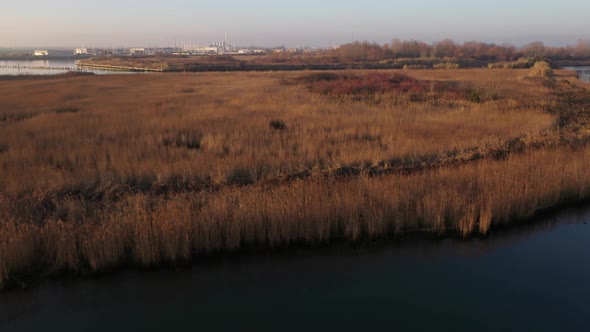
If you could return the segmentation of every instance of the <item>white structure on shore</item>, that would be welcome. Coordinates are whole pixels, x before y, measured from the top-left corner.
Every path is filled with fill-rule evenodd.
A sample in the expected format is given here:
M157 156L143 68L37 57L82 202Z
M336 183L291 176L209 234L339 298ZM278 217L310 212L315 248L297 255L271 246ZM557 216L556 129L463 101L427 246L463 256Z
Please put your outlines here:
M146 51L145 48L130 48L129 51L130 54L133 55L145 55Z
M88 54L88 50L85 48L76 48L75 50L75 54L78 55L84 55Z
M47 56L49 55L49 51L47 50L34 50L33 53L34 56Z

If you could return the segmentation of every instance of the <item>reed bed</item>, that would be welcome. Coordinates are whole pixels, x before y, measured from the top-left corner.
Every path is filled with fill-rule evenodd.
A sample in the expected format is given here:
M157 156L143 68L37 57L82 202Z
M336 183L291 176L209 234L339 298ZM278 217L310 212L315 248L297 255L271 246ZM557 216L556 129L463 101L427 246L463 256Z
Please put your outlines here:
M0 190L13 197L37 191L63 195L84 191L102 191L123 186L138 188L165 186L214 186L230 184L241 173L250 182L274 178L305 170L329 170L353 164L375 164L382 160L401 158L411 160L475 146L490 144L525 134L539 133L555 126L556 117L545 111L556 103L542 85L518 79L511 71L500 77L494 70L470 73L472 81L454 81L465 89L480 89L482 101L477 103L453 96L435 96L414 101L412 95L397 91L371 94L329 96L311 91L303 84L281 84L306 74L283 73L273 74L254 73L173 75L138 75L72 78L48 82L38 81L0 82L2 113L12 120L20 114L35 115L25 119L1 122L0 143L3 147L0 157L0 165L4 176L0 178ZM270 124L277 121L285 126L283 130L274 129ZM513 94L520 88L521 95ZM25 92L35 98L26 98Z
M588 93L567 84L526 79L527 72L512 70L473 70L469 71L412 71L408 90L396 91L394 82L384 90L346 90L357 83L346 81L346 87L319 91L305 83L310 73L262 73L80 77L44 80L0 81L0 112L7 118L0 125L0 287L44 275L103 271L129 264L141 266L189 261L196 256L216 252L231 252L243 249L325 244L335 241L377 240L416 231L465 236L487 233L491 227L532 217L538 211L570 202L587 200L590 190L590 151L584 103ZM393 159L415 168L416 172L371 174L364 172ZM491 153L462 161L462 151L496 151L504 151L500 157ZM332 171L343 170L360 164L360 173L333 176ZM379 85L384 76L366 76L371 72L350 72ZM452 94L440 89L452 85ZM304 171L306 177L289 177ZM474 90L480 100L469 98ZM446 163L444 157L461 161ZM384 72L398 78L399 72ZM25 98L25 93L32 93L36 98Z
M7 281L14 277L43 273L79 273L83 271L102 271L126 264L149 266L163 262L174 263L188 260L196 255L214 252L228 252L257 247L270 248L294 245L316 245L339 241L377 240L404 233L418 231L461 235L486 234L491 227L532 217L537 211L569 202L586 200L590 194L590 147L575 151L562 148L512 156L503 161L486 161L453 169L444 169L410 176L394 175L372 178L362 176L340 181L312 178L270 188L260 185L243 188L227 188L215 193L181 193L164 197L152 194L131 194L121 200L104 203L99 207L94 203L72 200L58 206L62 219L37 224L5 219L0 224L0 280ZM76 218L81 215L78 222L67 221Z

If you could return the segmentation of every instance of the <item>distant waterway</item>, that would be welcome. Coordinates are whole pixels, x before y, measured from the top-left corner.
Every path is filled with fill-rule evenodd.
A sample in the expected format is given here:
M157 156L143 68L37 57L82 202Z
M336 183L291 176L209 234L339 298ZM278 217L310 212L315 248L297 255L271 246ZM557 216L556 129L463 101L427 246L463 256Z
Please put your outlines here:
M578 74L579 79L590 83L590 66L574 66L570 67L564 67L564 69L576 71Z
M30 331L355 331L589 331L590 324L590 208L564 211L528 225L493 232L487 237L467 240L412 238L396 240L385 246L352 248L304 249L282 252L216 257L197 262L193 267L171 270L122 272L87 280L47 281L27 291L18 290L0 293L0 332Z
M71 71L80 72L85 72L97 74L119 74L123 72L119 71L115 71L101 70L85 68L81 68L77 66L75 60L61 59L36 59L34 60L0 60L0 75L56 75L66 73Z

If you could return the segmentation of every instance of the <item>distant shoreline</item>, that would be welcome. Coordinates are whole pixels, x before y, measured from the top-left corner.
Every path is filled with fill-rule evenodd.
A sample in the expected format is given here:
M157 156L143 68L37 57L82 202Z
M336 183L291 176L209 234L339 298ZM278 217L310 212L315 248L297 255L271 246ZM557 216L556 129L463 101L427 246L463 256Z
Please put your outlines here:
M590 60L583 61L569 60L563 60L561 61L554 61L553 64L557 67L563 68L564 67L573 67L590 66Z
M356 63L311 64L244 64L240 65L214 64L201 64L194 68L170 68L162 70L154 70L158 71L180 72L187 71L195 72L222 71L257 71L280 70L331 70L354 69L402 69L395 65L379 63ZM0 61L24 61L47 60L69 60L73 61L80 60L87 60L94 57L89 55L55 56L44 56L20 55L18 56L0 56ZM555 68L573 67L580 66L590 66L590 60L556 60L551 62ZM478 62L467 65L463 64L462 68L474 68L483 67L485 63ZM107 65L94 62L88 62L83 65L86 67L106 67ZM142 67L141 70L151 70ZM129 67L139 67L137 66L126 66ZM137 70L141 68L134 68Z
M87 55L65 56L38 56L26 55L23 55L19 56L0 56L0 61L21 61L26 60L24 61L35 60L78 60L91 58L91 56Z

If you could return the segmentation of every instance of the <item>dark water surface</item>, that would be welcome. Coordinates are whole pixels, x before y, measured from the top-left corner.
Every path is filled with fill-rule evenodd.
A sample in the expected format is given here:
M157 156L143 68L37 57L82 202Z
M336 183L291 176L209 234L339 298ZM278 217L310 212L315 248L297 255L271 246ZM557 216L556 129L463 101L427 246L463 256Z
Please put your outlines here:
M458 240L454 239L439 240L411 239L396 241L384 247L355 249L345 248L292 251L288 253L257 254L211 260L179 271L124 272L89 280L67 281L47 281L29 290L0 293L0 331L336 331L590 331L590 224L590 208L565 211L532 224L495 232L485 239Z

